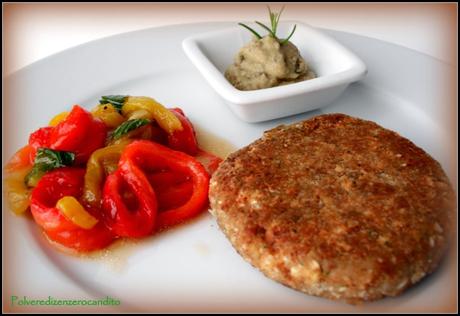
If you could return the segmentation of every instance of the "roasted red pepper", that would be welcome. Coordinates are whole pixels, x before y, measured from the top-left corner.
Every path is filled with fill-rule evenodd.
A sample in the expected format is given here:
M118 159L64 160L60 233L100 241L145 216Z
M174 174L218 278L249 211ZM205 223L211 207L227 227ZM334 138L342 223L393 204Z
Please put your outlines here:
M198 148L195 131L191 123L180 108L173 108L169 109L180 121L182 125L182 129L174 131L172 134L168 135L168 147L172 148L172 149L184 152L190 155L195 156L198 152Z
M74 152L76 155L76 164L80 164L87 161L92 152L104 145L107 133L105 124L103 122L93 118L91 114L83 109L79 106L75 105L69 115L53 129L50 135L50 148L55 150L68 151Z
M136 165L146 173L152 173L156 171L162 171L166 170L175 173L182 174L191 184L191 193L188 199L182 205L159 212L156 228L161 228L159 229L177 224L193 217L201 212L208 202L208 197L209 175L201 164L194 158L186 154L149 141L135 141L126 147L120 159L119 167L126 176L133 169L132 165ZM183 192L188 189L181 189ZM151 188L150 183L147 187Z
M54 128L52 127L44 127L39 129L32 133L29 137L29 144L32 149L31 148L30 155L30 161L33 165L35 158L38 148L49 148L50 146L50 135L52 132Z
M59 168L44 175L38 183L37 187L32 191L31 202L31 212L37 224L43 228L45 233L50 239L67 247L75 249L79 251L90 251L103 248L110 244L113 240L114 236L104 225L100 220L95 226L89 229L84 229L77 225L61 213L56 207L56 203L64 196L69 196L80 197L82 190L85 170L78 168ZM99 213L93 210L87 210L90 214L98 219L101 217Z
M76 164L86 163L89 158L94 151L104 146L106 138L107 133L106 126L103 122L96 119L94 119L90 125L89 129L86 133L84 141L76 147L73 151L76 155L75 160Z
M102 204L105 223L114 234L123 237L143 237L151 234L155 228L157 213L157 202L155 194L147 179L140 169L133 164L128 162L115 172L107 177L104 187Z
M168 147L169 147L175 150L181 151L193 156L203 164L210 175L214 172L222 161L222 159L214 155L204 151L199 148L196 137L196 133L191 123L180 108L173 108L168 110L172 112L178 117L181 122L183 129L179 131L176 131L168 137Z
M223 159L219 157L207 152L200 149L199 149L197 154L195 157L205 168L209 174L210 175L211 175L216 171Z
M153 187L157 197L159 212L170 209L179 207L188 201L193 191L193 186L189 176L179 173L166 170L159 171L148 174L148 178L150 183Z
M67 117L57 125L54 128L50 135L50 144L52 144L52 149L64 151L72 151L83 143L92 122L91 114L86 111L76 104Z
M193 186L191 181L187 181L178 184L167 187L162 186L158 186L155 191L157 196L158 204L158 209L161 215L161 212L177 208L185 204L190 198L193 192Z
M75 163L78 165L85 163L88 159L92 152L104 145L107 133L106 127L103 122L93 118L91 114L75 104L72 110L66 118L54 127L48 127L40 128L29 136L29 144L33 149L30 154L31 162L33 162L38 148L43 147L61 151L69 151L75 153L76 157Z

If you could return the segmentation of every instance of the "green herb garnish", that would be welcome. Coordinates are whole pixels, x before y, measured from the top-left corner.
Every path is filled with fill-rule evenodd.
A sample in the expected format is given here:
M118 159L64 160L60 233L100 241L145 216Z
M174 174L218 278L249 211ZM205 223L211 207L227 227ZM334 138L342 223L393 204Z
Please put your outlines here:
M289 36L285 39L281 41L281 45L285 44L286 43L287 43L294 33L296 29L296 25L295 24Z
M24 179L26 184L31 187L35 187L43 175L47 172L58 168L72 165L75 160L75 154L72 152L60 151L56 151L51 149L45 148L39 148L34 161L34 165L32 169L29 173Z
M244 27L254 34L258 39L260 39L263 37L260 35L254 30L245 24L243 23L238 23L239 25Z
M127 133L131 131L149 123L150 121L147 119L130 119L132 120L125 121L114 130L111 136L113 140L116 140L120 138Z
M128 96L126 95L108 95L106 96L102 96L100 100L99 99L100 104L104 104L109 103L113 105L120 113L122 108L122 107L125 101Z
M269 6L268 8L270 19L271 28L262 23L258 21L254 22L263 28L268 32L270 36L274 38L282 45L286 43L287 43L294 33L296 29L296 25L295 24L291 32L287 38L283 39L278 38L276 34L281 14L284 10L284 6L283 6L279 13L273 12L271 10ZM255 35L258 39L262 39L262 36L253 29L245 24L243 23L238 23L238 25L242 26L247 29Z

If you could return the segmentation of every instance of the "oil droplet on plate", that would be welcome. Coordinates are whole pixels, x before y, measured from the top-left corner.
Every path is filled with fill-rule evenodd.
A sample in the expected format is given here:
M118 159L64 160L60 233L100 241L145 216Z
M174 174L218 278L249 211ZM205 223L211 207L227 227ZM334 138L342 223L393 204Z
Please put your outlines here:
M195 125L194 127L195 129L199 147L203 150L207 152L211 153L223 159L225 159L228 155L236 150L236 146L232 144L228 141L212 133L201 127Z
M206 256L210 254L210 249L208 245L202 242L195 244L194 247L198 254L202 256Z

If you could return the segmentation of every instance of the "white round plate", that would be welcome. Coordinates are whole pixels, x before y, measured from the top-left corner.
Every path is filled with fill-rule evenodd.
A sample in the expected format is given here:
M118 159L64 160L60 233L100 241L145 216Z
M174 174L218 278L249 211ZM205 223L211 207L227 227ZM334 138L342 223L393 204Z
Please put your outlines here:
M323 30L356 53L367 65L369 73L363 81L351 85L337 101L321 110L263 123L249 124L236 118L195 69L182 51L181 41L190 35L234 25L236 23L205 23L149 29L115 36L81 45L37 62L6 78L4 84L3 123L3 165L13 153L27 142L29 133L46 124L52 116L77 104L89 109L96 105L100 95L123 94L152 96L168 107L180 106L199 131L199 140L213 136L206 144L206 150L215 151L230 144L235 148L243 147L261 136L263 131L281 124L299 121L322 113L339 112L374 121L405 136L424 149L440 162L449 175L455 173L456 160L451 129L457 125L456 119L449 119L448 95L445 90L452 71L450 66L415 51L373 39L331 30ZM66 255L50 246L31 219L15 216L3 205L3 245L4 309L12 311L68 311L227 312L355 312L442 311L452 304L452 295L456 295L456 253L452 253L438 271L399 297L356 306L305 295L281 285L267 278L240 257L232 247L209 214L204 214L192 222L133 245L122 245L110 252L91 258L82 258ZM29 306L12 304L13 296L30 299L81 299L110 297L120 301L120 305L108 307L74 306Z

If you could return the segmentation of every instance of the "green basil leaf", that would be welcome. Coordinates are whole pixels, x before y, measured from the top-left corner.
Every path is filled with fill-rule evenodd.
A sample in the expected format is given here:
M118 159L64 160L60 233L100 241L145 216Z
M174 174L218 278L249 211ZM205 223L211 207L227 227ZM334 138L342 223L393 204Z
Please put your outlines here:
M121 124L113 131L112 136L112 140L116 140L120 138L127 133L131 131L149 123L150 121L147 119L132 119L127 121L126 121Z
M100 100L99 99L100 104L104 104L109 103L113 105L120 113L124 102L128 96L126 95L108 95L106 96L102 96Z
M36 155L33 168L25 178L25 183L29 186L34 187L45 173L60 167L70 166L74 163L75 159L75 154L72 152L60 151L56 151L51 149L45 148L39 148Z

